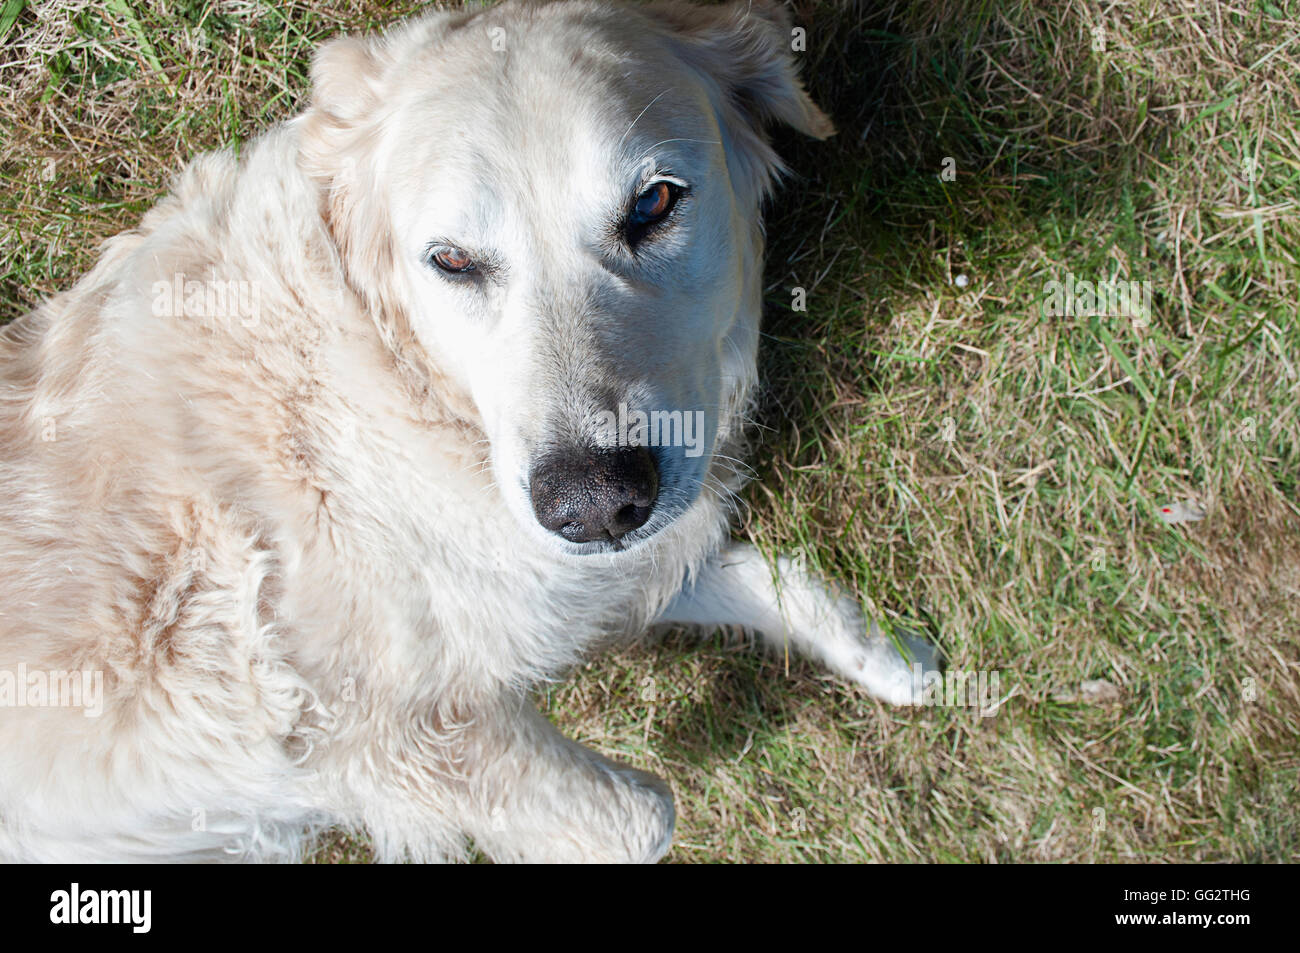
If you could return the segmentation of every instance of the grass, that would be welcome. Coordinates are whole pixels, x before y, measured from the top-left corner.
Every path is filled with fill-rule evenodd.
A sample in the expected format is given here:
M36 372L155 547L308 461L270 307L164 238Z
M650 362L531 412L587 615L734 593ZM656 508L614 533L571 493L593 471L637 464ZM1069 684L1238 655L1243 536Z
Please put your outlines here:
M1222 4L900 0L891 4L798 0L807 84L841 129L827 144L776 133L794 175L770 208L764 402L748 510L739 533L772 550L794 550L855 591L876 616L929 629L957 671L997 670L1005 700L991 718L962 708L888 709L798 660L758 656L729 640L681 635L596 659L544 694L543 708L571 736L671 779L679 805L675 861L1300 861L1300 720L1299 293L1300 207L1300 9L1290 0ZM0 107L1 322L70 284L92 261L96 242L135 222L190 154L244 141L302 104L310 49L327 35L396 20L418 3L0 2L1 78L11 93ZM1047 314L1046 283L1067 277L1150 281L1152 319ZM365 844L338 835L322 845L318 860L365 860ZM1189 500L1205 507L1205 520L1169 526L1159 507ZM790 307L801 287L807 311Z

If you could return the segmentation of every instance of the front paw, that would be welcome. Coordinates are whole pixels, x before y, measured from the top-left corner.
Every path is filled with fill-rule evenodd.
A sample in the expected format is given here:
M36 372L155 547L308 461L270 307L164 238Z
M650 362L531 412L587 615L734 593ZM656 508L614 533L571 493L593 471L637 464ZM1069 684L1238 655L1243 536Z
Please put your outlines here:
M622 808L619 822L622 850L620 855L610 859L617 862L640 863L655 863L666 855L671 846L676 818L674 800L668 784L657 776L621 765L612 766L610 773L619 791L617 798Z
M941 677L940 658L937 648L929 641L914 633L898 630L893 639L881 632L877 623L871 622L869 635L855 653L849 670L845 673L855 682L863 686L874 696L894 705L924 705L926 685Z

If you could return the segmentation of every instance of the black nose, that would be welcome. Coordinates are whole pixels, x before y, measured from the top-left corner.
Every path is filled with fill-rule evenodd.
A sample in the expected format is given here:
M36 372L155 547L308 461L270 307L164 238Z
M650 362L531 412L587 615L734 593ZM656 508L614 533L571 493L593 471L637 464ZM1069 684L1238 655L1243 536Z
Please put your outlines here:
M658 492L658 474L653 455L646 447L613 449L573 449L550 454L534 465L530 474L531 501L536 518L542 526L574 543L617 540L647 521Z

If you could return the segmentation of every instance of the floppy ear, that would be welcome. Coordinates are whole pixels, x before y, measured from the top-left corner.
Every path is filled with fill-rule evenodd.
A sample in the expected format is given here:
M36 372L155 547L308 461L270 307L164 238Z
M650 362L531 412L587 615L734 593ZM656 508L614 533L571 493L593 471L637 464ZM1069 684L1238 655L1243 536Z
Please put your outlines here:
M784 123L809 136L823 140L836 132L832 122L809 97L799 78L790 20L784 7L773 0L742 0L721 6L706 7L671 1L647 6L646 13L669 30L669 38L681 58L716 84L719 112L731 159L759 197L769 191L774 177L785 169L768 142L762 127L773 121Z
M378 45L381 41L366 37L344 36L327 42L314 55L311 67L312 98L310 104L340 122L359 122L380 98L382 76L388 64L387 51Z
M467 17L438 13L376 37L344 37L328 42L317 51L310 70L313 89L308 109L298 118L298 166L319 186L321 218L338 254L348 286L362 303L395 360L397 368L415 397L439 399L449 408L457 402L420 346L394 281L399 251L395 246L388 209L388 197L383 194L379 166L382 133L392 112L394 96L389 95L389 76L400 69L404 60L434 44L449 22Z
M299 165L321 188L321 214L342 261L349 282L374 308L382 303L371 299L377 290L374 279L390 273L392 262L386 204L376 190L374 142L384 103L384 78L392 62L391 51L382 38L349 37L334 39L317 50L311 66L312 93L309 107L299 119Z

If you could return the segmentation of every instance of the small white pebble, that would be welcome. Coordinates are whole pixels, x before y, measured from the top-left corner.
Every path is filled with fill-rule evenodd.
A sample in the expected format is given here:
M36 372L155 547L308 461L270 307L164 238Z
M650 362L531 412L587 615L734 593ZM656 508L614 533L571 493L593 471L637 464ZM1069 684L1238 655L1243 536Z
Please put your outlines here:
M1173 525L1181 523L1199 521L1204 519L1206 515L1206 509L1194 501L1187 501L1183 502L1173 502L1159 508L1159 516L1167 523Z
M965 288L969 283L969 278L964 274L958 274L953 281L955 285L960 288Z

